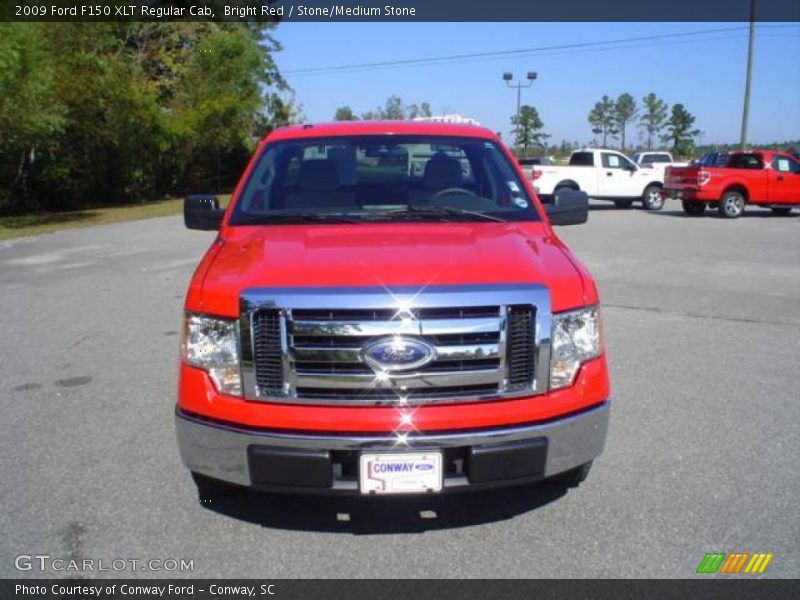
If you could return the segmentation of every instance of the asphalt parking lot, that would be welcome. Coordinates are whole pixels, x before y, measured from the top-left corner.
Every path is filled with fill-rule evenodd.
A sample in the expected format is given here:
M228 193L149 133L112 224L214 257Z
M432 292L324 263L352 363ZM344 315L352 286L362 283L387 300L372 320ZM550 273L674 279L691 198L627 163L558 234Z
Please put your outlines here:
M172 419L181 303L189 277L212 235L184 230L180 216L123 223L0 242L0 372L0 474L0 577L76 575L62 572L16 571L15 556L40 553L67 559L194 559L194 572L105 572L95 576L311 577L691 577L706 552L773 552L766 577L797 577L800 572L800 278L800 212L783 218L755 209L736 221L684 218L674 202L659 214L596 204L588 224L559 231L596 277L603 301L614 396L608 446L587 481L576 490L539 485L499 492L384 502L253 496L212 506L200 505L176 450Z

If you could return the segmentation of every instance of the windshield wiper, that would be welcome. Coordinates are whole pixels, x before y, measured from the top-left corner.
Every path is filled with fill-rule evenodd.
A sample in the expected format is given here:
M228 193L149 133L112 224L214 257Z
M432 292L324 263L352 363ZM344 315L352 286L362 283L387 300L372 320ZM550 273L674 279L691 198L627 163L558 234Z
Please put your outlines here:
M363 222L362 220L354 217L342 214L309 213L305 212L276 212L259 215L251 215L241 216L237 219L235 224L242 225L266 225L276 223L355 223Z
M384 217L410 215L429 216L469 216L495 222L507 222L504 219L480 212L435 204L422 206L409 205L405 208L374 213L369 216Z

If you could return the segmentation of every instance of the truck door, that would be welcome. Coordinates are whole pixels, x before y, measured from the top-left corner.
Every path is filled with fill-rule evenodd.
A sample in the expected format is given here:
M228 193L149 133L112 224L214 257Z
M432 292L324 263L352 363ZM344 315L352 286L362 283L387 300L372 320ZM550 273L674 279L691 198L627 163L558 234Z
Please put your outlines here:
M775 156L772 161L768 176L768 193L770 202L800 204L800 163L793 159L785 156Z
M639 179L636 175L637 167L625 157L619 154L611 152L601 152L602 167L599 171L597 196L601 197L614 198L622 198L639 197L642 191Z
M771 170L765 163L765 156L759 152L754 153L739 153L733 154L728 162L726 172L732 172L733 176L745 183L748 190L748 202L755 204L769 203L768 181ZM735 169L741 172L731 171Z

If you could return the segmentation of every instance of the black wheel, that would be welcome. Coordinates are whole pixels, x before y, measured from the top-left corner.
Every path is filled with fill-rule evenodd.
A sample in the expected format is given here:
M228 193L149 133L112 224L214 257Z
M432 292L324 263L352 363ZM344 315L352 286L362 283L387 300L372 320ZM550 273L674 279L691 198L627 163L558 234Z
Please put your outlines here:
M743 214L745 205L745 197L740 191L732 190L724 193L720 200L718 210L720 215L725 218L733 219L737 218Z
M791 207L771 207L772 212L777 215L784 216L790 214L791 210L792 210Z
M630 208L633 204L633 200L631 199L622 199L620 200L616 200L615 199L614 204L617 208L621 208L625 209Z
M692 216L699 216L703 215L706 209L706 203L704 202L693 200L682 200L682 206L683 210L687 215Z
M548 482L567 487L576 487L585 480L588 476L592 466L592 461L590 461L568 471L567 471L548 478Z
M560 190L568 189L569 190L579 191L579 188L577 186L569 184L558 184L554 189L554 194Z
M665 203L665 199L659 186L655 185L650 185L643 191L642 202L643 206L646 210L657 211L662 209Z
M198 494L198 499L201 504L209 504L222 499L236 494L241 489L233 485L192 471L192 477L196 486Z

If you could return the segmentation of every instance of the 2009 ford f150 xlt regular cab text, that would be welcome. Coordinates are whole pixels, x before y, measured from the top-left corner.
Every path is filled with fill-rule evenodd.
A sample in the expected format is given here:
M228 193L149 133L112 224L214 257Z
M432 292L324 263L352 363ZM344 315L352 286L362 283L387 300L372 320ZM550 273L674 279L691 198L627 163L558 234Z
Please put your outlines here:
M589 214L586 194L570 191L558 194L545 212L509 152L492 132L475 126L422 122L364 122L282 128L262 140L224 212L213 197L187 197L184 216L188 227L220 231L195 272L186 299L176 418L179 448L203 498L235 485L273 491L371 494L440 492L554 479L571 486L580 482L604 446L609 412L609 385L595 282L554 233L551 224L583 223ZM408 168L411 157L428 156L424 169Z

